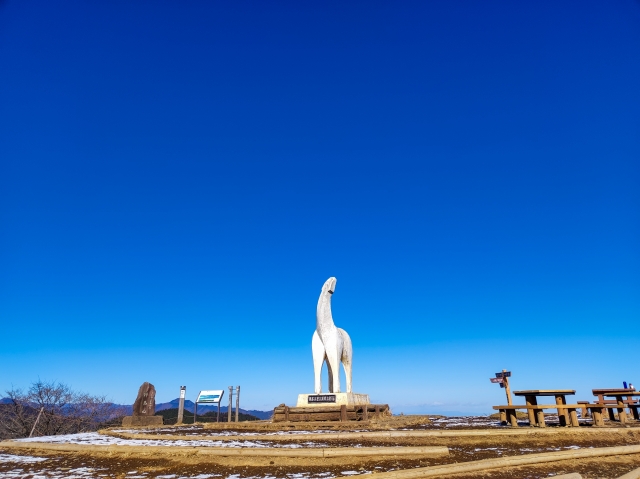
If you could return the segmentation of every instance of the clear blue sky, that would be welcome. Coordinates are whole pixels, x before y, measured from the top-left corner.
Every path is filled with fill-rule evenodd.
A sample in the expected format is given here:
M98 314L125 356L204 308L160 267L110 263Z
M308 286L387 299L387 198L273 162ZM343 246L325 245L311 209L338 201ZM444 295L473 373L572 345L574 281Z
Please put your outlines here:
M184 383L192 400L197 390L241 384L246 408L268 409L313 389L311 342L318 292L329 275L338 277L333 313L337 324L350 332L354 345L354 390L391 404L395 412L490 412L490 405L503 402L503 391L487 379L502 368L512 369L514 388L576 388L585 400L593 387L619 387L623 380L640 383L636 358L640 309L640 6L639 0L576 1L280 2L56 1L0 0L0 320L2 327L0 390L25 386L37 378L63 381L76 388L130 404L143 380L156 384L159 402L175 398Z

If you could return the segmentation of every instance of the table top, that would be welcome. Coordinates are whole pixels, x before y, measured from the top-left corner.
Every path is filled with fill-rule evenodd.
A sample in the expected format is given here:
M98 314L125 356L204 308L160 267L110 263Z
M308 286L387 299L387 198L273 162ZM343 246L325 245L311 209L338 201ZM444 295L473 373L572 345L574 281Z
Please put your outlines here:
M532 390L514 391L514 395L519 396L545 396L568 395L574 395L576 391L574 390L564 389L566 390Z
M638 392L634 389L616 388L609 388L607 389L592 389L592 393L595 395L612 395L616 394L618 395L633 394Z

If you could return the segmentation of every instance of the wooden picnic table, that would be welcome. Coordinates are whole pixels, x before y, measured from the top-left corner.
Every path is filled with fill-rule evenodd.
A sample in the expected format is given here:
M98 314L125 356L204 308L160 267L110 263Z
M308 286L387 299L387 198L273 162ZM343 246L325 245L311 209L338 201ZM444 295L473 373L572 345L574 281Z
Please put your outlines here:
M621 423L625 423L627 418L626 415L625 408L629 408L635 420L640 420L638 412L638 405L633 396L640 396L640 392L638 392L634 389L624 388L606 388L604 389L592 389L593 394L598 397L597 404L605 404L609 402L603 398L608 397L614 397L618 408L618 416ZM613 408L608 408L610 420L615 420Z
M514 391L514 396L524 396L527 406L535 406L538 404L537 399L538 396L554 396L556 405L563 406L567 406L566 395L575 395L575 390L562 389L564 390L532 390ZM560 425L565 426L569 425L574 426L579 426L577 415L575 409L557 408ZM545 424L543 409L538 409L528 408L527 411L529 419L530 425L536 425L543 428Z

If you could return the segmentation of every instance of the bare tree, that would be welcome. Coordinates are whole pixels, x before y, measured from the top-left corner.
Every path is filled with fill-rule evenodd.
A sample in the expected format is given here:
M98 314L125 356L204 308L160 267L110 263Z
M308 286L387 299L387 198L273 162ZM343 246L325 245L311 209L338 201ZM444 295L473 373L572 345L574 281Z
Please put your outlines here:
M38 380L34 382L26 393L19 389L14 389L6 392L7 401L0 405L0 438L11 438L28 437L35 424L34 436L67 434L81 432L94 431L106 423L125 414L121 408L107 401L105 396L93 396L83 393L75 392L65 384ZM43 411L35 425L40 410Z

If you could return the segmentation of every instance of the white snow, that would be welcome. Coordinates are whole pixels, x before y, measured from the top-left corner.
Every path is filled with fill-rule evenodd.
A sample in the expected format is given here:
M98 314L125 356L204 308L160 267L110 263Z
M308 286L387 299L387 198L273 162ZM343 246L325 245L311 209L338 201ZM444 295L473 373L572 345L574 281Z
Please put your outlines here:
M75 434L18 439L19 442L35 442L54 443L75 444L98 445L117 445L140 446L158 446L199 447L218 447L241 448L245 447L262 448L272 447L281 448L308 448L327 447L327 444L312 442L309 441L301 444L283 444L264 441L222 441L189 439L189 440L133 439L124 439L92 432Z
M485 416L463 416L459 417L431 417L432 425L443 427L499 427L500 423L499 420Z
M345 431L331 430L317 430L309 431L305 430L287 431L248 432L232 431L220 431L208 429L196 428L181 428L138 429L113 429L112 432L117 433L142 434L153 434L167 432L176 435L199 436L199 435L216 436L283 436L305 434L337 434ZM369 432L369 430L355 430L350 432Z
M5 463L9 462L16 463L35 463L45 461L49 458L36 457L32 456L23 456L7 454L0 454L0 463Z

